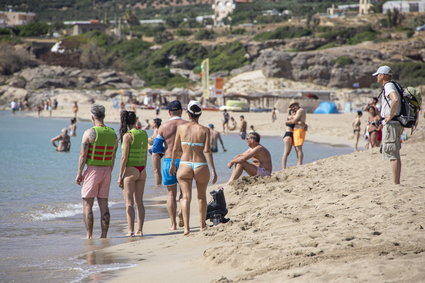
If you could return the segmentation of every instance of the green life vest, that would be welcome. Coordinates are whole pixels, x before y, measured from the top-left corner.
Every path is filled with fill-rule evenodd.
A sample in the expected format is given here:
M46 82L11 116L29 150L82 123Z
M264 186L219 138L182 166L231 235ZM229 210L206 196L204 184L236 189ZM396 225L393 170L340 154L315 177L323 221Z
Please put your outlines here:
M148 143L148 136L146 132L147 131L136 129L132 129L128 132L132 134L132 142L129 149L128 158L126 165L127 167L142 166L146 166L146 159ZM124 148L124 144L123 143L122 148Z
M116 143L116 137L114 129L105 126L101 127L96 126L92 128L96 131L96 138L94 143L90 143L86 163L88 165L101 166L112 166L114 150Z

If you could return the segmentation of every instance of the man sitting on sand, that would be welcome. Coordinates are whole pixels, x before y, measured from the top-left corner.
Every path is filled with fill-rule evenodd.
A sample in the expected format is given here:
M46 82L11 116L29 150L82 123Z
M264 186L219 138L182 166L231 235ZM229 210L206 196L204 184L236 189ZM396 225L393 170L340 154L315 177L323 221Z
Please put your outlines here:
M68 134L68 130L67 128L63 128L61 131L61 134L51 139L52 146L53 145L56 149L56 151L63 152L67 152L70 150L71 144L70 137ZM56 141L58 141L58 144L56 144Z
M248 134L247 142L249 149L243 153L236 156L228 163L228 168L230 168L234 165L232 173L228 183L239 178L245 170L250 176L270 176L272 171L272 161L270 153L265 147L260 144L260 136L257 132L253 132ZM252 159L252 163L248 162L249 159Z

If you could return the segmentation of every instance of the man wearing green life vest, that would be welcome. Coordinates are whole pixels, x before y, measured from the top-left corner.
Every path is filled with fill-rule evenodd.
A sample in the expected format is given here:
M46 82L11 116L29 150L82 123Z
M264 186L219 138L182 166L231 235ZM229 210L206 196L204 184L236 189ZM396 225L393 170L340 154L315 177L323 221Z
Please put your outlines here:
M145 210L143 202L143 197L146 178L146 163L148 144L148 137L147 132L136 127L137 118L135 112L123 110L121 114L120 140L122 145L122 156L120 164L120 170L118 180L118 185L123 191L123 195L126 205L126 211L128 226L128 231L127 236L143 236L143 227L145 215ZM136 211L138 220L136 232L134 227Z
M108 201L112 170L114 165L117 143L117 138L113 129L105 126L104 122L105 114L105 109L103 105L93 104L90 109L92 121L94 126L84 132L82 139L78 168L78 172L76 178L76 184L82 185L81 194L83 201L83 206L84 218L87 235L87 239L91 239L93 232L93 224L94 220L92 208L93 208L94 198L97 198L101 216L101 237L106 239L110 221L110 215L108 205ZM83 175L83 170L87 163L87 167Z

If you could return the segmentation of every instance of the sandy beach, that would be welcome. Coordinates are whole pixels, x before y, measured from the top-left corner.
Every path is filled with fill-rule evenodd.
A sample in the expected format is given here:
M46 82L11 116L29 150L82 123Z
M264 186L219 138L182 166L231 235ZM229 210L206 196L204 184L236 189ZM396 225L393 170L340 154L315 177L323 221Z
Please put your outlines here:
M145 237L128 243L96 251L96 259L108 257L137 264L136 267L109 274L102 279L111 282L219 282L234 282L251 280L255 282L330 282L421 282L425 276L425 207L425 139L424 124L422 119L419 130L402 144L402 166L401 185L392 185L389 161L382 161L379 152L366 150L342 156L335 156L298 167L291 167L283 171L274 172L271 177L243 177L224 188L231 222L211 227L206 231L200 233L196 199L191 202L191 225L193 232L185 238L180 230L173 232L168 231L168 219L147 222L144 227ZM351 123L356 113L323 115L307 114L309 129L306 140L323 143L353 145ZM271 113L230 113L236 117L244 115L260 134L281 136L284 132L283 125L286 114L279 113L277 122L271 123ZM213 123L220 129L221 112L205 112L200 120L201 124ZM107 122L118 122L118 111L111 108L108 102L97 102L107 106ZM71 108L64 105L64 109L53 112L55 117L72 117ZM81 103L78 118L89 119L89 105ZM142 120L155 118L154 110L137 110ZM167 119L167 111L161 111L160 118ZM364 128L366 119L365 115L361 123Z

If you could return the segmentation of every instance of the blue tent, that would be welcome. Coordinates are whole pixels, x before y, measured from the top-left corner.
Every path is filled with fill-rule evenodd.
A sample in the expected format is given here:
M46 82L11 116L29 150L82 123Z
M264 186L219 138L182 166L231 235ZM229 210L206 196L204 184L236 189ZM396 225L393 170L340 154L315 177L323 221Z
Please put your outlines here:
M333 102L321 102L320 104L314 111L315 114L325 114L338 113L338 111L335 103Z

